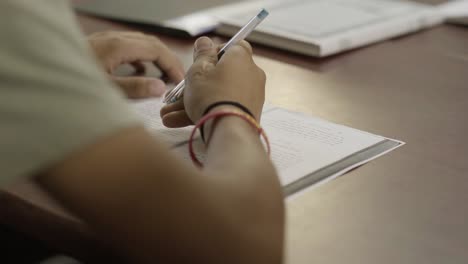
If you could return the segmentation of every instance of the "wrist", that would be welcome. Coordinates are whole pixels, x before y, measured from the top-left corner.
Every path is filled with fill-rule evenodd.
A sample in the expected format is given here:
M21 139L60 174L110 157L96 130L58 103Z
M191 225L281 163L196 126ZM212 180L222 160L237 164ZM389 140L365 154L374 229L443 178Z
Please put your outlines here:
M208 111L205 114L205 115L208 114L215 112L224 111L228 111L242 113L246 113L237 107L232 105L228 105L222 104L224 105L219 105L212 108Z
M249 119L250 117L255 124L261 115L258 115L258 119L251 111L251 110L242 104L236 101L224 100L219 100L221 101L216 101L208 105L203 112L202 117L212 114L216 114L217 113L211 110L218 109L215 111L221 111L221 112L225 111L235 113L239 115L243 114L248 116ZM206 143L207 141L205 137L204 124L201 124L200 128L200 132L202 140ZM207 131L212 131L216 121L215 120L210 123L211 128ZM233 108L235 110L229 110Z
M264 138L267 149L268 156L270 153L270 144L265 132L255 119L242 111L241 112L228 110L218 110L204 116L195 126L189 138L189 151L191 159L197 166L202 167L203 165L198 159L195 154L193 146L193 141L196 130L211 120L218 120L211 124L210 137L215 142L219 142L213 147L218 148L221 146L236 146L240 145L261 147L259 136ZM229 143L220 143L226 141Z
M209 120L201 127L203 131L206 143L208 144L212 135L214 131L218 125L227 126L234 130L238 127L244 127L241 129L246 129L252 132L256 135L259 135L254 128L241 119L235 116L226 116L220 118ZM204 114L206 115L218 112L226 111L239 113L240 114L244 114L246 113L238 108L238 107L230 105L221 105L214 107Z

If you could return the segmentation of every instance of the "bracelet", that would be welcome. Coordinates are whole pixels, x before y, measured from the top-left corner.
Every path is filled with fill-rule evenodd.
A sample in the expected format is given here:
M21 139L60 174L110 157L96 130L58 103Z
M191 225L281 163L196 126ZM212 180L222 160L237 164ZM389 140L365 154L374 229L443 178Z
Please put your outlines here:
M226 116L236 116L241 118L246 121L257 130L257 131L263 138L265 142L267 150L268 155L272 154L271 153L271 149L269 141L267 136L265 132L255 119L248 115L242 113L230 111L221 111L210 114L206 115L199 120L191 132L188 144L189 148L189 153L193 163L199 167L203 167L203 164L199 161L194 152L193 145L193 140L197 129L201 127L205 123L209 120L218 118Z
M250 116L255 120L255 117L249 109L243 105L237 102L233 101L220 101L210 104L205 110L202 116L204 116L208 114L211 110L218 106L225 105L229 105L234 106L238 108ZM200 135L204 143L206 143L205 137L204 134L204 127L203 123L200 127Z
M255 119L254 115L252 113L248 108L241 104L237 102L233 101L220 101L213 103L208 106L203 113L202 117L203 116L205 116L207 114L214 108L221 105L229 105L234 106L238 108Z

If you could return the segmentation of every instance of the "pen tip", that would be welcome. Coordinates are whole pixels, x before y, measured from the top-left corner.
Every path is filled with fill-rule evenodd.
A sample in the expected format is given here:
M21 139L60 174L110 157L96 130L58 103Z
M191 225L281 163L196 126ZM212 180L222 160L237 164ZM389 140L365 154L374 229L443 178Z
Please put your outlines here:
M262 9L258 15L258 16L260 19L264 19L265 17L269 15L269 13L266 9L262 8Z

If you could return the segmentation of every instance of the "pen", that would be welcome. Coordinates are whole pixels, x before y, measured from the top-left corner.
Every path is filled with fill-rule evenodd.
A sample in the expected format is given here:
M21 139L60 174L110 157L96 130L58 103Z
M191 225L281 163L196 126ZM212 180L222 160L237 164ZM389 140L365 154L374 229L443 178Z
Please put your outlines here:
M231 47L235 45L240 41L245 39L268 15L268 10L262 9L259 13L249 20L249 22L242 27L220 50L218 53L218 59L221 58L224 53ZM173 89L166 95L163 101L165 103L172 103L178 100L181 96L183 92L185 85L185 78Z

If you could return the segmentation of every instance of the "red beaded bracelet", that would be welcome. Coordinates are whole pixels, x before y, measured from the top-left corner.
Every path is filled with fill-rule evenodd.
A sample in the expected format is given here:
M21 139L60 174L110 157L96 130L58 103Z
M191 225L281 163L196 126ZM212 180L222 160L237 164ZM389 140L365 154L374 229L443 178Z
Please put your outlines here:
M199 161L194 152L193 145L193 140L196 132L198 128L199 128L209 120L214 119L221 117L228 116L236 116L241 118L246 121L257 130L257 131L263 138L267 148L267 152L269 156L271 152L270 144L267 136L265 132L255 119L248 115L242 113L230 111L221 111L212 113L206 115L199 120L193 129L190 136L189 141L189 153L193 163L199 167L203 167L203 164Z

